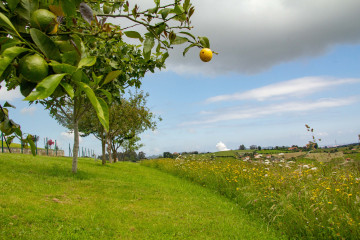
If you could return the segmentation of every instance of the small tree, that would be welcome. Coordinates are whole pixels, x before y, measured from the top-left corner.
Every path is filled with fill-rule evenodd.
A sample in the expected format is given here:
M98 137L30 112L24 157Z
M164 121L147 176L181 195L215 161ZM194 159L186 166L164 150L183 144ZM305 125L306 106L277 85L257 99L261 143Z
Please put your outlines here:
M172 46L185 43L189 44L184 50L184 55L191 47L210 48L209 40L205 37L195 37L189 32L192 28L190 19L195 10L189 0L175 0L162 5L159 0L154 0L154 7L146 10L141 10L139 5L131 6L129 1L118 1L106 2L98 0L90 1L86 3L81 0L68 1L48 0L0 0L0 34L1 42L0 81L5 80L8 90L19 86L26 101L44 104L53 113L60 110L61 100L57 102L57 98L69 98L73 117L72 125L74 133L74 153L78 153L79 145L78 123L83 111L83 106L89 102L95 110L97 116L105 131L109 131L108 103L112 102L110 98L127 86L140 86L140 80L148 70L153 72L155 68L162 68L169 55L168 51ZM119 54L119 49L122 45L127 46L124 37L138 39L141 43L140 56L125 53ZM18 137L22 136L20 128L14 123L9 121L6 111L2 111L0 117L1 129L8 135L7 131L14 131ZM124 68L121 63L135 65L144 72L133 78L127 74L130 67ZM109 18L126 19L130 24L121 26L106 22ZM73 154L72 172L77 172L77 154ZM134 26L141 27L145 30L144 34L131 30ZM104 46L108 50L102 52L96 51L99 46ZM31 138L27 139L35 150L34 145Z
M242 144L239 146L239 150L245 150L245 148L244 144Z

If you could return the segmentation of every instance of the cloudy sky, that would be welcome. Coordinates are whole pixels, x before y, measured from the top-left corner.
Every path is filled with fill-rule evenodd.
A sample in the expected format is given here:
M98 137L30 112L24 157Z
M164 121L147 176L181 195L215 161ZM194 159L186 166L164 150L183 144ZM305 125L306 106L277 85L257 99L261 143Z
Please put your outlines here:
M166 71L149 74L143 79L142 89L150 94L148 104L152 111L163 118L156 131L142 134L142 141L145 145L142 149L147 155L160 154L165 151L176 152L189 151L212 152L221 149L236 149L242 144L248 147L254 144L263 147L281 145L305 145L312 137L306 132L305 123L315 128L315 135L322 139L319 145L330 145L357 142L360 131L358 120L360 116L360 0L304 0L300 1L286 0L227 0L223 1L207 0L193 0L196 10L192 20L195 35L209 37L212 49L220 53L209 63L202 63L198 57L199 49L191 49L185 58L181 54L182 46L171 51ZM9 100L18 107L11 112L12 117L22 124L24 131L37 133L42 137L56 138L66 152L72 136L63 128L57 125L40 106L27 106L17 92L7 93L2 89L0 93L0 101ZM99 143L92 137L82 139L81 146L100 152ZM151 6L152 1L136 1L145 9Z

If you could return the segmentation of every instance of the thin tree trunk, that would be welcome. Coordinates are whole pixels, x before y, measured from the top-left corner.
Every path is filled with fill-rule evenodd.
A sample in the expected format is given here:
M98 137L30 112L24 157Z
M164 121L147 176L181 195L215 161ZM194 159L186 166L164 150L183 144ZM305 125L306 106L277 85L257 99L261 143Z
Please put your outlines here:
M118 160L117 151L117 150L114 145L114 142L113 141L111 145L111 149L113 156L113 160L115 164Z
M78 126L77 111L77 100L78 99L74 98L74 102L73 117L74 138L73 152L72 171L74 173L78 172L77 171L78 156L79 144L79 135Z
M107 132L107 138L106 136L107 140L107 146L108 144L107 149L107 150L109 158L109 163L113 163L112 157L111 144L111 140L109 135Z
M102 152L102 165L105 165L106 163L106 155L105 157L106 151L106 143L105 139L106 140L104 135L104 131L103 133L102 131L101 136Z

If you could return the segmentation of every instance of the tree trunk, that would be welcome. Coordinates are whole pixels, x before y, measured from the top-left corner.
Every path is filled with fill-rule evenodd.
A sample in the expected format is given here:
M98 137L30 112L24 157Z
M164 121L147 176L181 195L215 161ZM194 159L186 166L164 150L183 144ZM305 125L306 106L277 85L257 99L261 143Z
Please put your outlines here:
M111 144L112 146L111 141L109 134L107 134L107 143L108 147L107 145L107 150L109 158L109 163L113 163L112 158Z
M73 153L72 170L73 173L76 173L77 171L78 156L79 144L79 139L78 122L76 109L77 105L76 102L77 102L75 97L74 100L74 105L73 118L74 138Z
M111 145L112 155L113 153L113 160L115 164L118 160L117 151L117 150L114 146L113 142Z
M106 143L105 139L106 140L104 135L104 131L103 133L102 131L101 136L102 152L102 165L105 165L106 163L106 155L105 157L106 151Z

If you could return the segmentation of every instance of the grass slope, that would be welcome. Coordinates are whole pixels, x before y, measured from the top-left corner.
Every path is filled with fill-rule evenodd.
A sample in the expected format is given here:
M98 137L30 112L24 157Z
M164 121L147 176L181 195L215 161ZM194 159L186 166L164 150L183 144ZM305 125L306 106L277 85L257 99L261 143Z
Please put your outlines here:
M266 229L266 225L253 220L239 209L236 204L196 184L135 163L120 163L104 166L94 160L84 159L79 159L79 172L75 176L70 172L71 164L71 159L40 156L34 157L28 155L12 154L0 154L0 239L277 239L278 234Z

